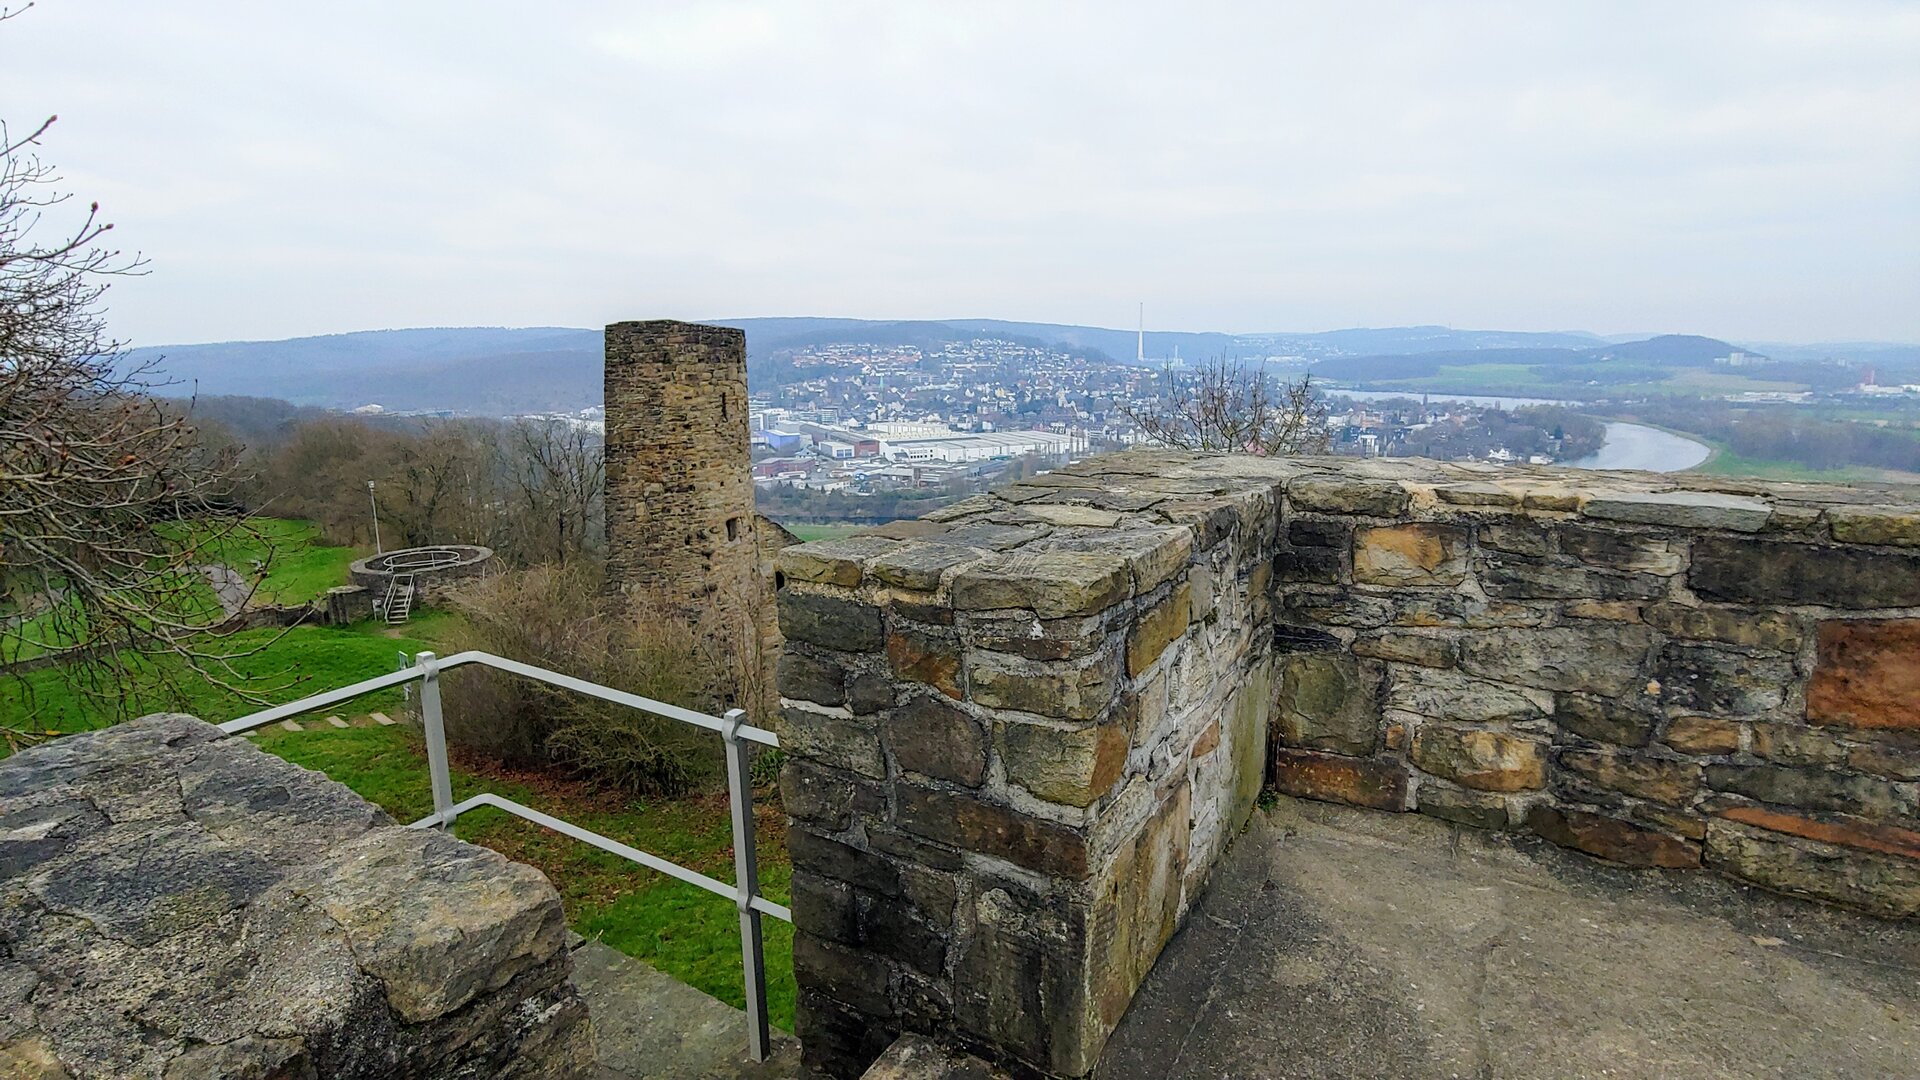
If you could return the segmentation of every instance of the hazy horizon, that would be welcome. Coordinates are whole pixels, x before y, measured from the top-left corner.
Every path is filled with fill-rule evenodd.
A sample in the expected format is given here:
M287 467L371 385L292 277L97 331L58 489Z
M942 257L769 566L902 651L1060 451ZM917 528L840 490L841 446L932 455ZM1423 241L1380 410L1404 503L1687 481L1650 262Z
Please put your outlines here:
M150 274L115 285L110 328L139 345L269 340L381 328L598 325L628 317L710 318L713 311L886 312L885 319L997 318L1128 329L1144 299L1149 329L1254 333L1419 325L1603 334L1695 333L1740 342L1920 342L1920 9L1885 3L1386 4L1182 10L1131 4L910 9L880 4L584 4L544 13L502 4L334 5L323 10L199 2L157 7L120 0L43 0L0 27L0 116L16 131L59 113L43 149L81 205L98 198L120 244L152 259Z

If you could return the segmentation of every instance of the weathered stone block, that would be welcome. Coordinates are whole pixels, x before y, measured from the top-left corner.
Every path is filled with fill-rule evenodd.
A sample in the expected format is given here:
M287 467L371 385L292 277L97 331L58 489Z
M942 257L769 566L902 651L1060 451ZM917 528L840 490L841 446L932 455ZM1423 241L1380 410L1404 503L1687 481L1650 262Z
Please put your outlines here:
M782 550L777 561L778 568L790 579L847 587L857 586L862 578L862 569L867 560L891 552L897 545L895 541L876 537L851 537L841 539L817 541L788 547Z
M797 929L793 938L792 954L796 979L815 992L826 994L871 1016L885 1018L893 1015L892 1001L887 992L890 970L885 958L827 940Z
M1818 624L1816 665L1807 690L1807 718L1813 723L1854 728L1920 730L1920 620L1825 621Z
M972 646L1035 660L1067 660L1088 656L1106 644L1111 616L1085 616L1043 619L1024 611L997 611L967 614L964 619L963 639Z
M1656 717L1613 700L1578 694L1556 694L1553 718L1555 723L1566 730L1591 740L1632 747L1646 746L1650 740Z
M1366 584L1400 586L1452 586L1464 581L1467 574L1468 537L1465 529L1457 526L1417 523L1357 530L1354 537L1353 572L1355 581Z
M1897 917L1920 916L1920 861L1898 856L1883 855L1797 837L1718 818L1710 823L1706 843L1707 865L1775 890L1803 895Z
M1701 865L1701 849L1698 844L1622 820L1579 810L1565 810L1538 803L1529 810L1527 824L1531 831L1556 844L1631 866L1674 868L1694 868Z
M1501 830L1509 827L1509 815L1505 799L1502 795L1457 787L1430 780L1422 780L1417 792L1418 812L1474 828Z
M818 766L789 756L780 777L782 807L793 818L817 823L830 830L837 831L847 828L855 813L878 813L885 809L885 795L880 787L858 781L854 776Z
M1733 806L1719 810L1716 816L1726 820L1841 846L1920 860L1920 832L1880 824L1847 815L1831 815L1823 819L1779 812L1756 806Z
M1389 667L1385 705L1387 709L1429 717L1474 723L1518 722L1543 717L1547 711L1536 698L1521 690L1466 676L1457 672L1395 665ZM1541 696L1548 696L1542 691L1535 691Z
M1130 842L1122 845L1095 886L1093 910L1112 915L1094 920L1089 932L1090 962L1088 970L1094 1012L1103 1038L1119 1021L1133 995L1177 927L1187 869L1191 812L1189 786L1180 786L1164 799Z
M963 920L972 931L961 939L965 947L954 963L954 1015L957 1025L1048 1074L1080 1077L1091 1070L1105 1034L1091 1026L1094 1017L1088 971L1086 914L1082 908L1054 895L1035 895L1013 883L981 880Z
M845 683L846 671L840 664L826 657L802 651L799 647L789 647L783 651L776 666L777 680L781 696L826 706L845 705L847 698Z
M1295 509L1312 512L1367 515L1377 517L1394 517L1404 513L1410 502L1410 494L1397 483L1330 476L1314 476L1294 480L1287 488L1287 499Z
M1752 656L1740 652L1708 646L1670 642L1664 646L1657 671L1661 701L1671 708L1742 716L1763 713L1781 705L1795 674L1790 660L1783 657Z
M1124 770L1129 750L1128 730L1118 722L1078 727L1058 727L1009 721L996 725L995 740L1007 780L1048 801L1078 807L1089 806L1109 790Z
M902 783L895 789L898 802L896 821L905 831L968 851L996 857L1039 872L1073 880L1087 877L1088 863L1085 838L1077 832L1062 825L1029 817L1001 804Z
M1192 601L1189 585L1183 582L1152 608L1141 614L1128 634L1126 644L1126 669L1129 677L1137 676L1153 663L1170 644L1184 635L1190 623Z
M893 673L901 680L929 685L951 698L959 699L964 695L960 683L960 663L961 649L958 637L951 634L937 634L896 623L887 635L886 651Z
M1850 610L1920 606L1920 554L1880 552L1855 548L1725 537L1702 537L1694 542L1688 581L1695 593L1710 600L1767 605L1821 605Z
M1130 567L1122 558L1108 553L1061 551L1021 551L959 572L952 584L953 607L962 610L1019 608L1031 610L1044 619L1098 612L1126 598L1130 588Z
M852 599L823 594L784 589L778 593L779 630L785 639L843 651L861 652L879 650L884 638L881 610Z
M1642 613L1647 622L1672 637L1723 642L1744 647L1792 653L1797 651L1804 636L1804 627L1797 617L1777 612L1719 608L1698 608L1656 603L1645 608Z
M883 728L886 743L901 769L973 787L980 786L987 764L987 738L979 723L961 708L941 699L916 696L889 713Z
M1762 723L1751 725L1751 751L1758 756L1780 764L1815 765L1837 765L1846 763L1849 756L1847 743L1829 729L1812 728L1796 723L1768 724Z
M783 749L790 755L833 768L854 772L873 779L886 779L886 772L876 723L805 708L789 707L783 709L779 735Z
M1560 691L1582 691L1631 700L1646 683L1646 660L1652 636L1643 625L1598 623L1575 627L1487 630L1466 635L1462 640L1461 666L1469 672L1499 681Z
M986 558L986 552L980 549L942 542L926 541L899 545L870 559L865 565L865 572L880 582L901 588L925 592L936 592L948 573L974 564Z
M1845 542L1897 546L1920 546L1920 514L1910 508L1837 506L1828 511L1833 539Z
M1633 796L1678 806L1686 805L1698 793L1702 777L1702 767L1694 763L1607 751L1569 750L1561 751L1558 761L1562 767L1599 786Z
M1478 790L1509 792L1538 789L1545 785L1546 744L1538 740L1495 731L1426 725L1414 732L1410 758L1423 771Z
M1107 653L1082 661L1054 662L1024 661L990 652L970 651L967 657L967 678L973 702L993 709L1010 709L1063 719L1088 720L1099 718L1115 700L1119 686L1118 657Z
M1337 549L1325 547L1298 547L1275 554L1273 573L1282 582L1336 584L1341 581L1344 567L1344 553Z
M1584 562L1611 569L1666 575L1677 573L1682 567L1682 556L1665 537L1582 526L1564 525L1557 530L1561 551Z
M1898 786L1883 780L1830 770L1766 765L1709 764L1704 771L1708 785L1716 790L1735 793L1768 803L1819 810L1861 814L1878 818L1890 818L1912 813L1912 801Z
M1276 714L1276 736L1282 744L1357 756L1369 755L1375 748L1380 727L1379 694L1380 668L1338 653L1299 653L1286 655L1281 664L1281 683Z
M1352 652L1359 656L1436 668L1450 668L1456 666L1457 652L1454 640L1449 637L1389 630L1355 639L1351 647Z
M895 896L901 892L900 873L891 861L820 834L810 828L790 827L787 836L789 853L796 870L835 880L877 894Z
M1626 493L1595 495L1581 506L1581 513L1588 518L1689 528L1722 529L1740 532L1755 532L1766 526L1772 514L1772 505L1760 499L1714 492L1675 491L1658 493Z
M1282 748L1274 752L1273 785L1282 794L1386 810L1405 811L1408 801L1408 775L1404 766L1392 761L1347 757L1311 751Z
M1734 753L1740 748L1741 725L1733 721L1713 717L1693 716L1678 716L1671 721L1662 739L1667 745L1685 753L1707 755L1722 755Z
M1503 555L1488 557L1478 579L1487 596L1504 599L1579 599L1612 600L1652 599L1666 594L1666 579L1650 574L1608 572L1575 565L1567 565Z
M1478 530L1478 540L1482 547L1513 554L1538 557L1548 555L1552 549L1551 534L1546 527L1536 522L1522 518L1509 521L1492 521L1482 524Z

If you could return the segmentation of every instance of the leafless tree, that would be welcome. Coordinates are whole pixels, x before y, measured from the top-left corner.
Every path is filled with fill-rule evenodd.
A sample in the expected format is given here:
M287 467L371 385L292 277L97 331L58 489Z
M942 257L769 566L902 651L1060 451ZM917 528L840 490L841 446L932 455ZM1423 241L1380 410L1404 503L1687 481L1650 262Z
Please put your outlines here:
M509 432L503 454L505 478L516 511L508 516L522 535L510 538L526 563L551 560L564 563L602 551L605 542L605 465L602 439L594 433L579 426L557 422L528 420L517 423Z
M231 515L207 527L183 528L182 523L208 521L225 503L232 476L233 454L207 450L197 438L189 411L161 403L149 392L158 382L151 369L128 363L121 343L107 335L102 300L112 278L141 272L142 259L108 246L98 204L72 211L57 174L37 154L53 118L18 136L0 122L0 667L37 655L69 661L70 682L125 702L128 666L157 653L171 653L202 673L228 659L209 650L202 631L220 616L198 567L198 547L246 524ZM34 728L31 715L0 720L0 736L17 745Z
M1294 382L1273 379L1262 370L1216 359L1187 372L1169 367L1160 372L1158 392L1154 398L1122 404L1121 409L1152 442L1169 447L1194 450L1222 450L1272 456L1322 452L1327 448L1324 404L1313 392L1309 375Z

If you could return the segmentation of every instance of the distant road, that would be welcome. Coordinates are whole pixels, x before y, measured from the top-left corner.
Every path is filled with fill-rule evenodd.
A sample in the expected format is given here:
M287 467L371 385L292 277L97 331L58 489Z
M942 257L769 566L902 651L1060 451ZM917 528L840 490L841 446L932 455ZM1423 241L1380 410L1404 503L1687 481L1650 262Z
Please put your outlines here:
M1670 472L1692 468L1704 462L1712 452L1710 447L1698 441L1648 426L1621 422L1605 422L1604 442L1600 450L1589 456L1567 463L1575 467L1593 469L1625 469Z

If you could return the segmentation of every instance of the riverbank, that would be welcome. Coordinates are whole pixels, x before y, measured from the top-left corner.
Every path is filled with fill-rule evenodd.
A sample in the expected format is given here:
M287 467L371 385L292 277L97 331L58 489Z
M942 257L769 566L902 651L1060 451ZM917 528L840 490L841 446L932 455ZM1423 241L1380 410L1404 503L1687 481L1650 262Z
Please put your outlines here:
M1605 421L1605 441L1600 450L1594 454L1566 463L1575 468L1615 470L1641 470L1657 472L1676 472L1697 468L1711 458L1715 449L1702 441L1650 426L1620 421Z

